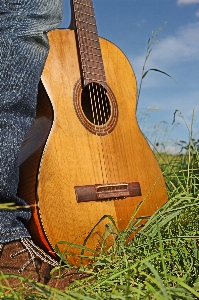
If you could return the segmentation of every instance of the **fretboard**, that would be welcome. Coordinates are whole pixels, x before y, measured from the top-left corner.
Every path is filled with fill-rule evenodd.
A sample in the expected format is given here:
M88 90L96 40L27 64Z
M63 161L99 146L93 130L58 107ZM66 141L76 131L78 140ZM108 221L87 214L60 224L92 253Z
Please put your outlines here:
M82 74L82 80L84 87L91 82L96 82L105 85L106 83L105 73L103 63L100 46L96 23L93 5L92 0L72 0L72 6L73 4L75 22L77 39L77 44L80 60L80 66Z

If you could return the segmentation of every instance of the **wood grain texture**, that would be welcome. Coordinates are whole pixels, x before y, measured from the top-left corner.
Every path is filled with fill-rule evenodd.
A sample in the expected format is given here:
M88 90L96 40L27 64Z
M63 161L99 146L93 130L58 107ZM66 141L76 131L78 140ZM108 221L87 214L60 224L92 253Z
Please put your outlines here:
M41 119L46 121L47 117L37 117L42 112L38 112L35 123L25 143L26 147L36 149L27 157L22 148L21 157L21 182L18 194L31 204L36 204L37 208L34 212L33 220L29 229L44 248L50 250L48 243L54 248L56 243L63 240L82 244L86 236L103 215L112 215L118 225L119 229L125 229L131 216L140 202L144 200L143 204L135 217L152 215L167 199L165 184L159 166L137 123L135 112L137 87L133 70L127 59L120 49L108 41L100 38L100 42L107 83L115 96L118 106L118 121L116 127L110 134L103 136L97 136L89 132L80 122L75 112L73 102L73 89L80 76L74 31L70 30L55 30L49 34L50 52L42 76L42 82L52 105L54 115L50 131L43 137L42 142L37 140L37 134L44 129ZM120 182L139 182L141 186L142 196L120 200L83 203L77 203L75 193L74 186L91 185L103 183L118 183ZM100 236L104 232L105 220L98 227L86 246L96 248ZM25 166L26 162L30 161L30 155L32 159L31 164L38 164L36 168L37 172L29 172L30 167ZM43 145L42 154L36 155L37 143ZM71 253L79 252L71 248ZM38 98L44 97L44 92ZM42 242L47 237L48 242ZM34 228L41 227L39 230ZM31 141L34 136L34 142Z

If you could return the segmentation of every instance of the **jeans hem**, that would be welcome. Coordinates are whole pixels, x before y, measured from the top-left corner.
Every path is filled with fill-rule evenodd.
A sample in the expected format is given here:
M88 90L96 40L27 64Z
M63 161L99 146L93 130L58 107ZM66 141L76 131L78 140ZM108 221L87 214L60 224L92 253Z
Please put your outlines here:
M18 230L16 229L11 232L7 232L2 234L0 234L0 244L4 244L18 240L20 240L22 238L31 238L31 237L27 230L24 230L24 228L22 229L18 229Z

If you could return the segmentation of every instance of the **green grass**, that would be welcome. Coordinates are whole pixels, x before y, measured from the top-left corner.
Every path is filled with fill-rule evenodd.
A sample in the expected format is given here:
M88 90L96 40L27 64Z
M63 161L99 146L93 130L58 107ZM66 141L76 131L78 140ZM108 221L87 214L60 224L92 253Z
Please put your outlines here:
M198 167L198 159L197 152L190 148L184 155L168 155L164 153L156 153L163 171L168 189L169 200L153 215L149 219L143 228L141 228L132 241L127 245L125 241L131 233L137 231L139 227L139 220L136 222L132 221L128 228L117 235L113 234L113 229L115 225L114 221L111 217L107 218L107 225L105 229L105 234L104 245L109 235L114 236L114 242L113 246L107 249L104 247L97 257L93 257L92 263L87 266L81 267L81 271L87 272L90 276L89 277L75 282L64 292L59 291L50 287L21 278L21 284L14 290L5 284L0 286L0 298L7 299L101 299L199 299L199 283L198 279L199 267L199 253L198 249L199 239L199 210ZM28 293L24 282L28 282ZM6 275L1 275L0 279L1 281ZM67 262L63 256L63 261Z
M80 267L80 271L88 273L90 277L75 281L64 292L16 275L0 275L0 299L34 300L45 299L111 299L156 299L160 300L167 299L199 299L199 227L199 168L198 164L199 158L197 144L190 134L190 140L185 144L185 152L173 155L162 152L154 151L158 160L166 182L169 200L158 211L149 218L144 226L140 227L140 220L132 220L126 230L119 232L115 235L115 223L111 216L106 216L107 223L105 227L103 245L100 252L92 257L89 265ZM11 276L19 278L20 282L17 287L10 287L6 279ZM111 236L114 241L112 247L106 248L106 242ZM68 267L67 257L57 251L63 262ZM133 232L138 232L128 245L126 241Z
M134 299L170 299L199 299L199 282L198 278L199 268L199 253L198 249L199 241L199 165L198 144L192 137L192 130L189 130L190 138L187 143L183 142L184 151L179 154L173 155L153 150L163 172L167 188L169 200L154 214L149 218L144 226L140 227L140 220L132 220L126 230L119 232L115 235L116 224L111 216L107 216L102 248L100 252L92 257L89 265L80 267L80 270L87 273L89 277L76 281L63 292L18 276L20 283L17 287L10 287L6 280L10 275L0 275L0 299L28 299L32 300L41 299ZM106 242L111 236L114 241L113 245L107 249ZM63 262L68 267L67 257L57 251ZM133 232L138 232L128 245L126 241Z

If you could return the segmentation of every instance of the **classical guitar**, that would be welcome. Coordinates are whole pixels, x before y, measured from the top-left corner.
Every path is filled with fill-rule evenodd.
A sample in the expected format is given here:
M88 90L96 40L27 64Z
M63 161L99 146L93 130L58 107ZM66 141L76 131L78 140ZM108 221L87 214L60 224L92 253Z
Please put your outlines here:
M137 123L135 110L137 89L135 75L129 62L121 50L109 41L98 36L92 0L71 0L72 21L69 29L59 29L49 33L50 51L43 72L39 88L36 120L29 133L22 148L19 159L20 169L20 182L18 192L19 196L26 200L33 208L33 216L28 228L35 242L41 246L47 251L53 251L58 241L67 241L78 244L82 244L88 234L98 221L105 215L112 215L120 230L125 229L132 215L140 203L143 202L135 217L152 215L167 199L165 184L158 164ZM97 248L107 220L103 220L91 235L86 245L93 249ZM67 250L72 254L79 253L78 249L72 247Z

